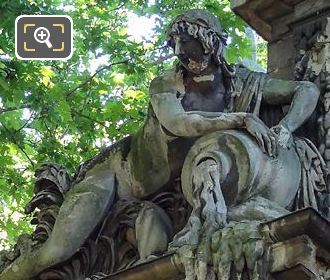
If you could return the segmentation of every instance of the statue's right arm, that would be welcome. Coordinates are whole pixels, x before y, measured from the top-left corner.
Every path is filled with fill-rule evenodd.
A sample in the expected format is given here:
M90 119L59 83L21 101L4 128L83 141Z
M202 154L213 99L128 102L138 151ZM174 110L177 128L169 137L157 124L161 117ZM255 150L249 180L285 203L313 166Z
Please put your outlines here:
M247 115L246 113L216 113L212 116L206 116L196 111L185 112L180 102L176 97L176 95L170 92L164 92L152 95L150 100L157 118L164 127L176 136L189 137L200 136L215 131L225 129L240 128L244 127L244 121Z
M181 104L181 100L177 98L178 87L177 89L177 78L170 72L162 76L158 77L151 82L150 89L150 101L157 118L160 123L169 131L176 136L189 137L201 136L211 132L224 129L241 128L244 126L244 120L248 114L244 113L213 113L213 115L205 115L203 112L195 111L186 112Z
M190 111L189 113L185 111L175 93L169 92L164 92L156 94L152 94L150 100L154 111L159 122L169 131L176 136L189 137L201 136L211 132L226 129L240 128L244 127L244 120L247 114L245 113L216 113L215 116L210 117L204 116L198 112Z
M214 112L192 111L186 112L177 96L178 89L175 85L175 81L166 78L158 77L151 82L150 89L150 101L156 116L161 125L173 134L180 137L192 137L201 136L216 131L228 129L232 129L245 128L249 133L255 137L263 151L271 155L274 153L275 147L275 140L272 133L266 125L258 118L252 114L243 112L233 113Z

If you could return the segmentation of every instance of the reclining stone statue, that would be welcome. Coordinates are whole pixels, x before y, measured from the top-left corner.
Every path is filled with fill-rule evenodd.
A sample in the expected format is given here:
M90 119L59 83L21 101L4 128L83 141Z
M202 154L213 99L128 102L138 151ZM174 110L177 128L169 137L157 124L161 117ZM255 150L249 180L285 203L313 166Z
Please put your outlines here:
M272 219L300 208L310 206L326 213L327 207L322 196L328 193L325 181L326 172L322 158L311 141L294 137L292 133L305 123L316 108L319 96L318 88L310 82L287 81L270 78L267 74L253 72L242 66L227 64L224 55L227 36L217 18L206 10L188 10L176 18L167 29L168 41L179 61L176 67L153 80L150 86L150 102L147 117L144 124L134 135L127 137L115 144L86 165L75 180L71 189L66 195L58 215L52 232L44 244L14 260L0 275L1 280L36 279L41 272L70 259L79 249L100 224L108 212L115 211L113 205L123 199L132 203L145 201L137 216L135 232L139 257L143 259L166 252L171 241L171 248L196 247L204 237L208 237L231 221ZM163 192L172 192L174 183L181 177L182 192L192 208L189 220L183 229L175 230L168 215L161 207L152 202L152 198ZM284 117L275 123L271 116L271 106L291 105ZM199 273L198 280L205 274L205 270Z

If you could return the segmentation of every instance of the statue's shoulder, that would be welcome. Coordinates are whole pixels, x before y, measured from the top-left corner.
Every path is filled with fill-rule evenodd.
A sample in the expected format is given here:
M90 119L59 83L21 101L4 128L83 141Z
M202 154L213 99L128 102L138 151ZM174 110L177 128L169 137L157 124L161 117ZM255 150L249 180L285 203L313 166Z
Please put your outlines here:
M166 92L173 92L173 94L175 94L182 91L182 89L184 90L183 82L182 77L182 73L175 68L173 68L163 72L163 73L158 76L151 81L149 89L150 95L156 94L160 94Z

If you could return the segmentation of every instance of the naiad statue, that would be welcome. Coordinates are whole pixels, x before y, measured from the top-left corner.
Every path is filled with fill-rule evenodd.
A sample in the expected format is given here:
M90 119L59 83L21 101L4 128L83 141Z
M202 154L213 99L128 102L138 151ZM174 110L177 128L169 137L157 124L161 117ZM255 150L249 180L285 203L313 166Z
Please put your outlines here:
M318 103L319 90L313 83L274 79L263 73L253 72L241 65L229 65L224 56L227 34L216 17L208 11L196 9L184 12L171 23L167 31L168 42L178 59L177 66L151 81L148 114L143 126L134 134L119 141L82 166L72 182L68 192L64 191L59 181L53 180L49 184L62 190L63 198L52 230L45 240L27 252L18 255L0 274L0 280L51 279L82 279L67 276L61 266L71 262L71 274L86 278L99 273L108 274L167 252L169 248L181 255L187 279L203 279L212 273L220 279L228 274L228 268L218 264L224 260L217 252L213 252L213 273L209 271L210 248L218 248L221 244L209 245L211 241L215 242L217 233L237 223L238 229L251 228L251 224L242 221L266 221L310 205L328 216L328 190L325 180L327 175L324 162L318 151L310 140L294 136L294 132L310 118ZM282 115L273 109L283 105L290 105L288 112ZM94 245L96 254L78 258L78 253L85 254ZM122 248L130 248L131 254L119 254L119 243ZM108 248L101 255L98 250L100 246ZM237 265L236 270L241 271L245 265L243 259L243 264ZM39 183L38 190L50 187ZM253 271L255 266L252 260L248 267ZM81 265L87 258L88 264Z

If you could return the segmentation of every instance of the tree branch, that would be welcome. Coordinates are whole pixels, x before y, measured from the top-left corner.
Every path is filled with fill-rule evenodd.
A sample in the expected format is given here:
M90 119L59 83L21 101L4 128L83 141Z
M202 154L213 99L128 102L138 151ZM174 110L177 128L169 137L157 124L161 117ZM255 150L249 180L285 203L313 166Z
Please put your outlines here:
M86 85L92 81L98 74L105 70L107 70L111 68L111 67L115 65L127 63L130 60L125 60L123 61L115 62L111 64L103 66L104 67L99 68L96 72L83 82L81 83L77 86L68 92L67 93L67 98L69 97L76 91L80 88Z
M73 109L72 108L72 113L76 115L78 115L91 121L94 123L96 123L108 129L108 128L105 123L92 118L90 116L83 114L82 113L77 111Z
M129 62L129 60L122 60L124 61L115 62L108 65L103 66L100 68L92 75L87 79L71 90L67 92L66 97L67 98L69 97L80 88L84 87L86 85L92 81L98 74L105 70L107 70L111 68L112 66L122 64ZM0 108L0 114L7 112L9 112L23 109L27 109L31 108L31 104L25 103L17 106L5 107Z
M15 131L15 133L19 132L23 129L27 127L27 125L28 125L32 122L34 121L38 114L37 112L32 112L28 120L26 120L26 121L19 129Z
M6 131L12 143L16 145L19 149L23 153L30 163L32 167L33 169L34 167L34 163L27 153L25 151L21 145L17 142L15 138L12 134L10 130L3 124L2 125L2 126Z
M18 106L6 107L0 108L0 114L7 112L19 110L29 108L31 108L31 105L29 104L23 104Z
M165 61L174 57L176 55L174 54L170 54L163 57L160 57L158 60L154 61L150 64L155 65L156 65L160 64Z
M127 1L123 1L123 3L117 7L109 11L110 12L118 10L124 7L125 6Z

